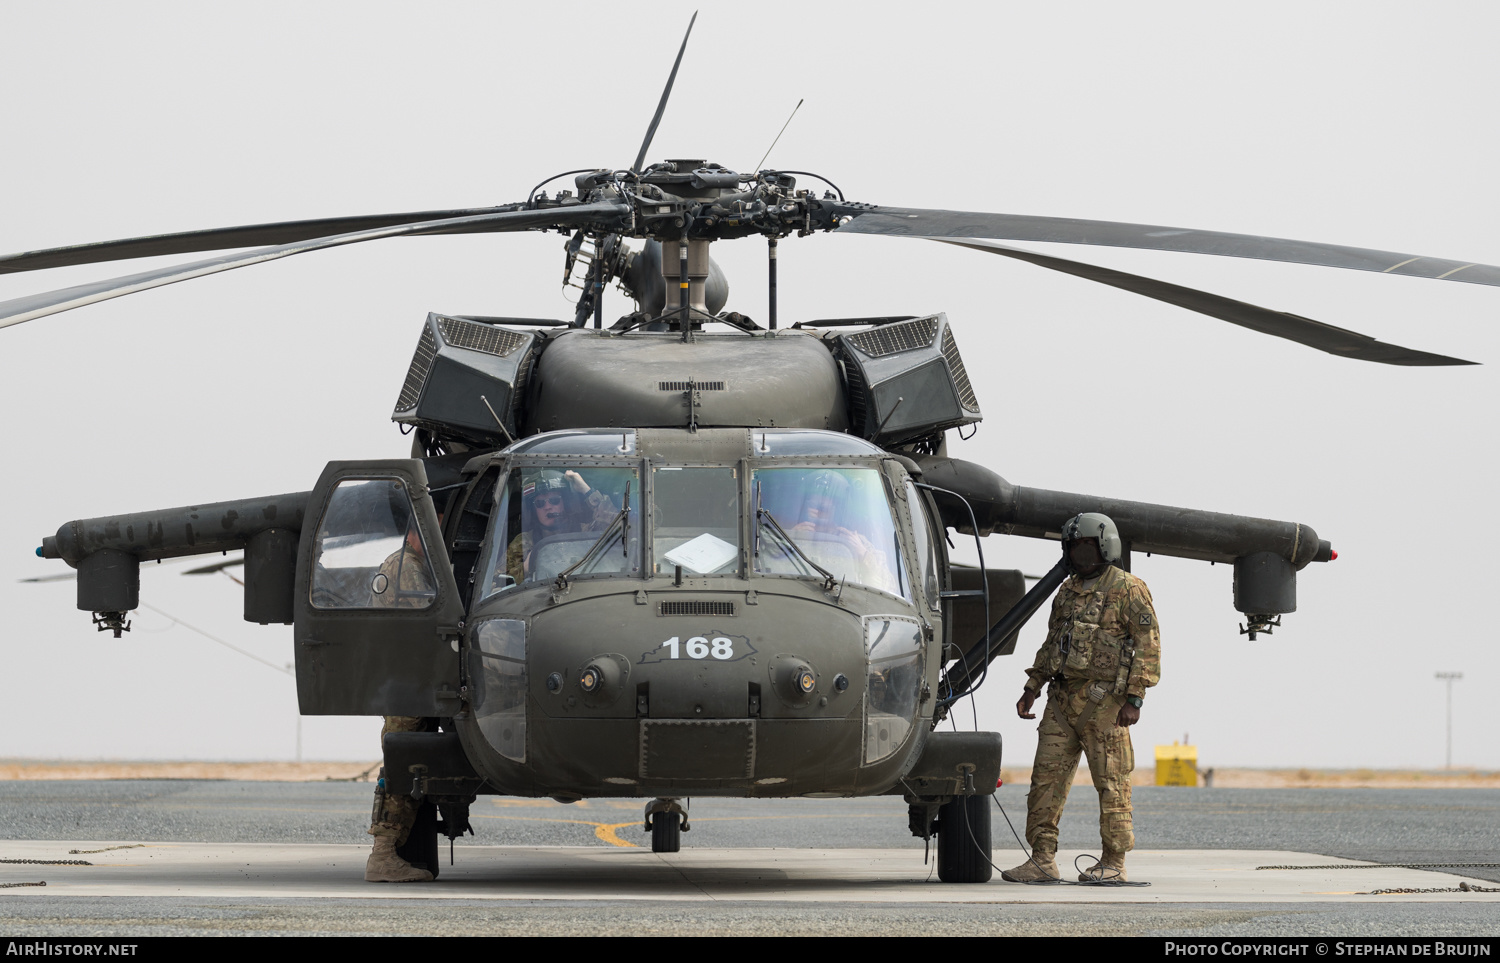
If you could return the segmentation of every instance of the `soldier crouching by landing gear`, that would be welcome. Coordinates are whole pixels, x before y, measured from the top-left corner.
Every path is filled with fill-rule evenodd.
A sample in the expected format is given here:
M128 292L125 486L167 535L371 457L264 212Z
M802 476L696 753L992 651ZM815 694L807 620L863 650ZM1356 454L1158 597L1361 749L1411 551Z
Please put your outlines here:
M1115 524L1103 514L1083 513L1068 521L1062 529L1064 548L1073 576L1057 591L1046 639L1038 653L1017 708L1020 718L1035 719L1031 709L1045 683L1048 689L1028 796L1026 839L1033 851L1030 860L1000 875L1009 882L1035 882L1061 879L1055 862L1059 820L1081 753L1085 755L1100 802L1101 860L1078 877L1081 882L1126 882L1125 854L1134 848L1130 778L1135 761L1128 727L1138 722L1146 688L1156 685L1160 676L1160 636L1150 594L1143 581L1118 567L1122 546Z
M408 796L387 792L383 769L376 787L369 834L374 837L374 845L366 866L365 879L372 882L424 882L434 880L432 872L412 866L397 853L397 848L405 844L417 817L419 804ZM382 739L386 733L424 731L427 720L419 717L386 716L382 730Z

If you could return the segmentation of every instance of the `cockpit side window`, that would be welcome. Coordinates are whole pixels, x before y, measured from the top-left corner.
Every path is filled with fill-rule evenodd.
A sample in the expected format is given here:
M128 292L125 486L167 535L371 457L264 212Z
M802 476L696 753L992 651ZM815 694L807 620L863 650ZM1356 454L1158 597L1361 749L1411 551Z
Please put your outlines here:
M904 485L913 526L914 547L919 569L913 581L920 579L929 609L936 611L940 608L940 587L938 578L931 523L923 500L912 482L908 479Z
M752 476L755 543L754 568L757 573L822 578L819 567L838 580L851 582L903 597L910 597L903 571L900 539L882 478L875 469L777 468L756 470Z

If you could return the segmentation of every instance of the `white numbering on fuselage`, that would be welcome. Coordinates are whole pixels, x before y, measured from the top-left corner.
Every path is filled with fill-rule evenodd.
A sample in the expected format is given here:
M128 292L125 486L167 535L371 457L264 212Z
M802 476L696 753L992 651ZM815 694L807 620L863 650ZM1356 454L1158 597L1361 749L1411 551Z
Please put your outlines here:
M703 637L691 637L684 642L678 637L674 636L663 643L660 647L667 650L669 659L703 659L709 657L720 660L734 659L733 640L725 637L715 637L711 639Z

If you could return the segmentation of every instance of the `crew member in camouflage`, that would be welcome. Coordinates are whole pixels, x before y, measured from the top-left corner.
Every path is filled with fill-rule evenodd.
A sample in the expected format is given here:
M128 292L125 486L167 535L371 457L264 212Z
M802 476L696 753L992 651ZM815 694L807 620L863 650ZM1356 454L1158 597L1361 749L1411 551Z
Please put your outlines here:
M602 532L613 522L618 512L608 497L592 488L578 472L546 469L527 481L523 487L522 532L514 537L507 547L506 573L518 584L531 574L532 550L536 542L551 535L583 531Z
M1150 593L1143 581L1106 560L1097 537L1076 537L1064 543L1074 575L1063 584L1055 598L1046 639L1036 657L1017 708L1020 718L1035 719L1031 710L1044 684L1048 689L1028 795L1026 838L1033 851L1031 860L1001 874L1009 882L1030 882L1060 878L1055 862L1059 820L1082 753L1086 757L1100 803L1100 829L1103 853L1099 862L1081 875L1079 881L1126 880L1125 853L1134 848L1130 778L1135 759L1128 727L1138 722L1146 688L1156 685L1160 676L1160 635Z
M377 574L371 581L371 606L376 607L423 608L432 605L436 594L434 576L414 518L409 526L403 546L384 560Z
M382 767L375 791L369 834L374 837L372 853L367 861L365 880L373 882L425 882L434 879L432 872L412 866L396 852L397 848L405 844L417 817L418 803L408 795L387 792L384 771ZM381 733L382 740L387 733L425 731L427 720L419 717L386 716Z
M369 834L374 837L373 850L367 862L365 879L372 882L409 882L432 881L432 872L412 866L395 851L405 843L416 820L418 804L407 795L387 793L383 767L375 791ZM377 607L421 608L431 605L435 596L435 579L413 518L402 546L383 562L371 586L371 605ZM386 716L381 733L382 742L386 733L424 731L428 721L420 717Z

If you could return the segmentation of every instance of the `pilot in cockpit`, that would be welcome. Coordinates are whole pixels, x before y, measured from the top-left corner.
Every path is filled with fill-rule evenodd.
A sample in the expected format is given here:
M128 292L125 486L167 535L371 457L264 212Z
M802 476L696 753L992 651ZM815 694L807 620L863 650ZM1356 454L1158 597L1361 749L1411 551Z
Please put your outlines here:
M859 512L867 500L854 492L850 480L836 470L822 470L805 479L800 486L800 498L791 517L794 521L786 530L811 560L828 569L836 576L899 595L898 579L887 550L877 546L875 526ZM888 540L894 550L893 529ZM784 490L780 493L784 498L791 493Z
M619 512L607 496L593 489L576 470L541 469L526 479L522 491L521 531L509 543L506 556L506 574L519 583L531 574L533 549L541 540L554 535L577 532L603 532Z

